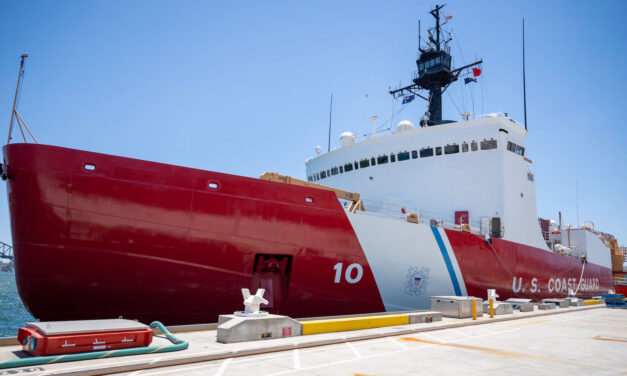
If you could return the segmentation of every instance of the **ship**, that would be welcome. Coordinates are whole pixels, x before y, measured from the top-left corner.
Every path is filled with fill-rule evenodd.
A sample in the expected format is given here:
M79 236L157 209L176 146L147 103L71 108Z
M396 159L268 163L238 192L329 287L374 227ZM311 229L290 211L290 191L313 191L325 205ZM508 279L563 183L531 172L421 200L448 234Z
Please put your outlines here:
M259 179L30 142L8 143L3 148L2 179L7 182L17 286L22 301L35 318L46 321L122 317L148 322L158 319L167 325L216 322L219 315L242 309L241 288L266 289L264 311L294 317L309 317L430 308L430 296L486 296L486 289L496 289L501 299L518 298L536 301L573 294L584 299L613 289L610 251L599 235L586 227L576 228L537 218L535 177L525 144L528 128L506 114L464 115L460 121L442 119L442 93L453 83L471 72L480 73L481 61L454 69L439 5L430 12L436 22L424 44L421 40L412 83L389 92L405 101L418 97L428 101L428 109L418 125L402 120L390 134L360 139L348 131L340 136L340 147L307 159L304 180L274 173L265 173ZM26 126L14 107L16 127Z

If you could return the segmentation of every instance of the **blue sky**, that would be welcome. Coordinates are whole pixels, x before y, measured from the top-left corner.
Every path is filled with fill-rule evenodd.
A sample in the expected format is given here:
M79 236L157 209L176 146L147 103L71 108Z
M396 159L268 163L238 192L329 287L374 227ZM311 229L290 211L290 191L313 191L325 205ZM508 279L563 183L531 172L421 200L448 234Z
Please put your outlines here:
M403 107L387 94L388 87L409 82L415 68L418 18L425 27L433 22L428 12L435 3L424 1L287 1L283 2L111 1L5 1L0 2L0 109L5 115L7 133L19 59L23 51L30 53L18 109L41 143L69 147L250 176L269 170L304 178L304 160L314 154L316 144L326 148L330 93L334 95L332 144L342 131L364 132L367 116L378 115L381 123ZM539 216L555 218L561 209L565 222L576 224L575 180L579 185L579 221L592 220L598 229L617 235L620 243L627 244L626 161L625 92L627 53L625 46L627 1L570 1L450 1L442 13L455 15L449 24L458 40L451 45L456 66L478 57L484 60L480 83L472 86L476 114L505 110L522 123L521 18L526 19L528 118L527 154L535 163ZM444 99L444 118L459 119L458 110L473 112L469 86L458 83ZM10 229L6 199L0 200L0 240L10 242ZM406 119L416 122L424 110L424 102L415 100L393 122ZM0 195L6 198L6 186L0 183Z

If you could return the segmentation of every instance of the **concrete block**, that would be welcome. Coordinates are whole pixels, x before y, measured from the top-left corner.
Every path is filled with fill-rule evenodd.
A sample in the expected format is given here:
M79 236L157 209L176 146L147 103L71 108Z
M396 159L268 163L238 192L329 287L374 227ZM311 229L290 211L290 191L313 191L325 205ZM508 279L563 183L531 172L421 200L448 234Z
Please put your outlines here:
M537 306L539 311L540 310L549 310L556 309L556 304L554 303L540 303Z
M408 315L409 319L409 324L424 323L428 323L438 321L442 321L442 312L436 312L430 311L427 312L412 313Z
M530 299L521 299L511 298L505 301L505 303L507 303L512 304L514 309L516 310L517 309L521 312L533 312L534 310L534 304L530 302Z
M477 317L481 317L484 311L482 307L483 300L481 298L471 297L447 296L431 296L431 310L434 311L441 312L443 317L462 318L470 318L473 316L472 307L472 301L476 300Z
M571 298L570 301L570 306L584 306L585 304L584 300L576 298Z
M231 343L298 336L302 335L302 324L293 319L286 316L268 314L267 316L248 317L244 317L232 315L222 315L221 320L224 322L217 327L217 341L221 343Z
M509 314L513 313L513 308L512 304L508 303L500 302L494 302L493 305L494 315L498 315ZM489 302L483 302L483 311L487 314L489 315Z
M218 325L220 325L230 320L236 316L232 314L228 315L220 315L219 314Z
M534 305L531 303L523 303L519 305L520 312L533 312L534 310Z
M543 298L542 303L554 303L557 307L562 308L568 308L570 305L570 300L568 299L544 299Z

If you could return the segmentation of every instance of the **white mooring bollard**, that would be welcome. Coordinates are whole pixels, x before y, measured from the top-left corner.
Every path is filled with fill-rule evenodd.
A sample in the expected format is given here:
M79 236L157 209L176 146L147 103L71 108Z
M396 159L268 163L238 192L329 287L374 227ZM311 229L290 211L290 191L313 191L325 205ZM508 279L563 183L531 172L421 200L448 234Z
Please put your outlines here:
M234 313L237 316L249 317L252 316L261 316L268 315L268 312L260 310L260 304L268 304L267 300L263 298L264 292L265 294L265 289L260 288L256 291L255 295L251 295L249 289L245 288L242 288L241 291L244 298L244 302L243 303L245 307L245 311L238 311Z

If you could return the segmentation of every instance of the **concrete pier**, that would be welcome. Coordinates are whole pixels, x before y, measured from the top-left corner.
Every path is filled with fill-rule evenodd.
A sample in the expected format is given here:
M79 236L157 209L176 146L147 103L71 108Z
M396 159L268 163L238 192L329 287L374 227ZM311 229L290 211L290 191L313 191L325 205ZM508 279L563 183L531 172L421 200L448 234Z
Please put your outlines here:
M421 373L440 375L477 373L496 374L561 374L580 375L621 373L627 368L627 359L624 354L627 338L627 310L606 308L601 305L544 311L524 312L517 311L490 319L486 314L476 320L444 318L440 321L284 338L227 344L217 343L217 330L203 330L175 334L190 343L189 349L181 352L154 354L29 367L29 375L81 375L110 374L142 376L155 375L218 375L223 376L254 375L267 376L290 375L407 375ZM18 356L20 346L0 346L0 360ZM157 337L152 345L168 343L164 339Z

